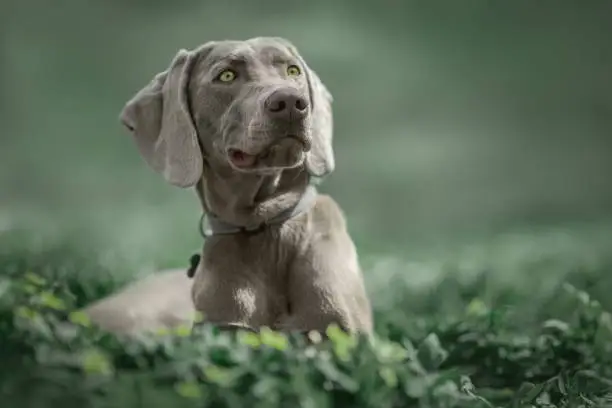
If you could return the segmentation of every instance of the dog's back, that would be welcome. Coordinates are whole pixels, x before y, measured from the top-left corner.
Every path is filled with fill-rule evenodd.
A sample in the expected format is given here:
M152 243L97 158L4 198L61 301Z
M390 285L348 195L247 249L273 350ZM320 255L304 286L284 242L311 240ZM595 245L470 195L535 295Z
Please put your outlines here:
M96 325L105 330L120 334L127 334L173 327L183 324L191 325L195 316L195 310L191 298L191 292L192 280L188 278L184 269L171 269L150 275L130 284L115 294L100 300L87 307L84 311Z

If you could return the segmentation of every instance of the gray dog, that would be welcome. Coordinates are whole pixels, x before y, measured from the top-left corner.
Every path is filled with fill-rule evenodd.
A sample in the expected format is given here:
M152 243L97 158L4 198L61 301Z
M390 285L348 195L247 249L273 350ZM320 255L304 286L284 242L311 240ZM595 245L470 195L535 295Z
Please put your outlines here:
M190 299L206 321L220 325L256 328L266 326L277 330L324 331L332 322L349 331L371 333L373 324L370 304L366 293L355 247L348 233L342 211L331 197L317 193L312 181L334 171L331 96L318 77L306 64L292 44L281 38L260 37L247 40L210 42L190 51L180 50L167 70L159 74L127 103L121 115L122 122L130 131L144 160L170 183L184 188L195 187L208 220L207 237L192 285L183 272L171 271L151 282L141 282L91 306L87 311L96 323L119 332L159 325L169 326L190 318L184 298L187 290L191 291Z

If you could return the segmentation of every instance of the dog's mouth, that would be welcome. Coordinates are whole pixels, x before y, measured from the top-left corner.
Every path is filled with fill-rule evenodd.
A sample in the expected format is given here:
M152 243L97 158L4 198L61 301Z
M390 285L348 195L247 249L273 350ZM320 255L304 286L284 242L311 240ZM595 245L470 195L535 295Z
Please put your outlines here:
M271 163L267 163L278 153L279 149L287 149L289 145L293 145L291 150L299 149L301 153L305 153L309 151L311 147L309 140L307 139L292 135L288 135L287 137L282 139L278 142L272 144L264 149L259 153L250 153L238 148L227 148L227 154L228 160L235 169L247 171L260 167L267 167L272 164L272 167L276 167ZM286 163L286 167L292 167L295 163ZM279 163L280 167L285 167Z
M232 165L238 168L243 169L247 169L252 167L256 164L258 155L249 154L239 149L231 148L228 151L228 157Z

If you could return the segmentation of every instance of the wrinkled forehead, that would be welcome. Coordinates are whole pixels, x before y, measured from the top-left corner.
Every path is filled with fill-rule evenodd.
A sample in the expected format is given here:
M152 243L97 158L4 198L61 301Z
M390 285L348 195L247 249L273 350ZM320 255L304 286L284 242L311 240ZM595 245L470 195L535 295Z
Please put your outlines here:
M273 65L279 63L288 63L294 61L295 57L287 47L279 41L273 39L258 38L245 41L223 41L216 43L214 47L208 55L205 61L206 66L212 66L227 60L242 60L246 61L253 60L257 60L266 65Z

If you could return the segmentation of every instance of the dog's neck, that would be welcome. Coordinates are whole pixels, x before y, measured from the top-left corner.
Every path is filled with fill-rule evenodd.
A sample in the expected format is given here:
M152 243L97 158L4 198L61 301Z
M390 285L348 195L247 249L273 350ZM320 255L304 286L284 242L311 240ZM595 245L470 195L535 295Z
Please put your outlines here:
M249 228L261 225L273 219L289 209L296 206L303 196L309 184L310 178L308 173L303 166L297 168L284 170L265 175L241 173L228 168L205 165L203 177L197 187L197 192L205 213L211 215L224 222L235 226Z

